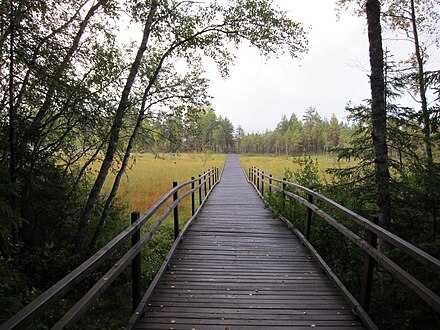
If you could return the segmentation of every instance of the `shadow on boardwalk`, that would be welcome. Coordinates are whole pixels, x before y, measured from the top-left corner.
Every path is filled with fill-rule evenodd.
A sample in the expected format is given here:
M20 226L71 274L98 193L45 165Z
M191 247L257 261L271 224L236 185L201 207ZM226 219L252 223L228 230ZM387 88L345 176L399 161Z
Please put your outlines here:
M170 262L170 268L161 279L145 307L145 316L138 321L134 329L308 329L312 328L351 329L364 329L360 323L353 320L349 305L345 302L295 236L280 220L274 219L244 175L238 157L229 154L220 183L216 187L198 217L188 230Z

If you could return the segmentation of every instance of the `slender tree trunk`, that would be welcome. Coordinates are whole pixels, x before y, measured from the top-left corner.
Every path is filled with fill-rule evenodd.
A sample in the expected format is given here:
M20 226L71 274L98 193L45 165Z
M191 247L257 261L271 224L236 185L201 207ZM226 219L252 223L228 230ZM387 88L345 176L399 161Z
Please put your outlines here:
M89 195L88 200L83 211L75 238L75 246L78 246L88 226L100 194L100 193L113 161L116 150L116 146L119 139L119 135L122 125L125 112L129 105L129 96L136 76L139 70L143 56L146 50L150 34L154 16L157 9L157 4L151 8L144 28L142 40L134 61L132 65L118 106L110 133L106 154L97 177Z
M15 128L16 108L14 104L14 51L15 23L14 4L13 0L10 0L10 38L9 69L9 145L10 159L9 168L10 182L13 186L16 181L16 172L17 164ZM9 199L11 211L15 211L17 208L17 199L15 193L10 193ZM12 236L14 244L18 242L18 232L14 224L12 227Z
M121 166L116 176L110 193L107 199L102 212L101 218L90 244L90 250L94 250L96 246L99 237L102 233L109 215L111 207L117 194L123 174L124 174L130 158L133 147L145 116L147 100L152 87L157 81L160 72L166 59L172 52L175 48L175 46L171 46L162 56L144 92L140 111L133 131L128 143ZM171 147L171 140L170 142L170 149Z
M82 167L77 177L76 178L74 183L66 199L65 204L65 208L68 205L73 195L76 191L82 178L86 172L87 168L93 163L102 149L104 145L104 142L102 142L95 151L93 155L88 159Z
M91 241L89 250L92 251L96 248L97 241L102 233L109 215L111 207L116 197L119 186L128 164L134 144L141 127L144 118L146 107L146 103L149 92L153 84L156 80L158 75L156 74L150 81L144 93L141 108L133 131L128 143L121 166L116 176L113 184L112 189L107 199L102 212L101 216L100 221L96 229L93 237ZM157 74L160 71L156 70Z
M422 108L423 127L423 131L425 147L426 154L428 166L428 173L431 174L432 172L434 162L433 161L432 147L431 134L431 130L430 117L428 109L428 103L426 93L424 66L423 60L420 48L419 38L416 17L415 7L414 0L410 0L411 8L411 20L413 32L415 51L416 58L418 67L418 78L419 90Z
M21 83L21 88L16 97L15 108L16 113L20 108L24 98L27 91L29 80L31 76L32 72L32 68L34 67L37 60L40 55L40 50L43 45L52 37L66 29L70 25L71 25L75 18L79 16L81 11L84 7L90 0L86 0L77 10L72 17L59 27L50 33L40 40L33 50L33 54L31 59L27 65L28 69ZM86 27L83 20L80 30ZM54 75L59 81L60 75ZM86 19L87 23L89 19L86 14ZM45 99L49 93L47 91ZM0 41L0 49L2 45ZM26 134L30 134L31 130ZM52 95L50 98L54 95L52 91Z
M379 211L379 224L385 227L390 224L391 212L391 207L389 185L389 178L388 155L386 137L386 113L385 100L384 65L380 18L381 13L380 2L377 0L366 0L366 8L368 28L369 48L371 71L370 79L372 98L372 136L374 152L376 192L377 196L377 204Z
M12 0L10 2L10 45L9 60L9 131L10 165L10 179L11 183L15 181L15 130L15 119L14 94L14 36L15 32L14 3Z
M116 176L113 184L112 189L107 199L102 212L100 220L91 241L90 245L89 250L92 251L96 248L97 241L102 233L109 215L111 208L116 197L119 186L128 164L131 154L132 149L143 120L143 115L139 114L136 125L130 138L122 162L121 167L118 172Z
M81 21L80 27L71 45L63 59L62 63L57 68L52 78L45 96L44 102L34 118L28 130L25 135L24 139L24 143L36 137L39 126L44 117L49 109L56 91L57 87L73 56L78 49L81 40L87 26L92 18L96 12L102 5L106 0L100 0L94 5L90 8L82 22Z

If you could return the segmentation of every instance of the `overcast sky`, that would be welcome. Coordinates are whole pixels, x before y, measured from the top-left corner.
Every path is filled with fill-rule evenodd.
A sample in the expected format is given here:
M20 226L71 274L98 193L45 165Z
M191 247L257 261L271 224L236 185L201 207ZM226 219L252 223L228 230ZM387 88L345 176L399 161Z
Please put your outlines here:
M311 106L316 107L321 116L330 118L333 113L341 120L346 117L345 106L349 100L356 104L369 97L368 63L368 42L366 32L366 20L344 13L338 22L336 15L335 0L310 0L304 1L282 0L273 0L282 9L288 11L291 18L302 23L309 28L309 53L304 55L302 59L292 59L287 55L279 59L263 60L256 49L245 47L240 48L236 62L230 71L230 77L224 81L219 75L214 64L207 67L208 77L211 81L210 93L214 97L212 101L213 107L217 114L228 117L235 126L241 125L246 132L273 130L284 114L288 117L294 112L301 119L305 109Z
M370 98L368 44L366 18L353 16L350 12L342 12L337 20L335 0L272 0L279 8L287 12L289 17L295 21L302 22L304 27L308 31L309 53L301 55L302 59L293 59L286 55L268 60L261 57L257 49L244 45L236 52L237 58L234 65L230 69L230 76L226 79L222 79L213 60L207 59L205 63L206 78L210 79L210 94L213 98L211 102L217 115L228 117L236 128L240 124L247 133L274 129L284 115L289 118L293 112L301 120L306 108L315 107L320 115L329 119L334 113L339 120L347 121L345 107L349 101L358 106L362 101ZM407 59L414 46L408 41L395 41L396 35L384 30L384 48L390 50L396 60ZM137 42L141 33L138 27L128 23L126 33L119 34L124 42L131 40ZM438 71L440 63L440 50L431 48L429 62L425 69ZM409 96L398 103L408 106L416 106Z

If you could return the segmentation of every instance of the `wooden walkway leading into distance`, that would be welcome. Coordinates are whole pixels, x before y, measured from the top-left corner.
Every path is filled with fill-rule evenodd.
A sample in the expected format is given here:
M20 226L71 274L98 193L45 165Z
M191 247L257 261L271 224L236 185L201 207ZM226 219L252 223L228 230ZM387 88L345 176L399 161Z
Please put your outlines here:
M296 237L280 220L273 218L252 186L248 183L236 155L230 155L227 160L221 180L212 193L198 217L189 228L171 260L169 269L161 279L145 307L145 316L136 323L135 329L305 329L317 328L336 329L363 329L362 325L353 319L349 307Z

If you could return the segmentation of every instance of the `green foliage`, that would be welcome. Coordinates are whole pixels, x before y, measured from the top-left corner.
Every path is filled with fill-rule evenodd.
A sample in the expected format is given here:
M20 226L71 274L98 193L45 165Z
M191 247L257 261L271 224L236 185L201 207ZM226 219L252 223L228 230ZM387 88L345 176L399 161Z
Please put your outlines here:
M157 116L144 128L143 133L144 139L137 142L137 151L150 152L156 155L160 153L171 153L189 151L219 153L227 153L235 150L234 127L228 118L216 115L212 108L207 108L203 110L194 111L190 118L184 116L180 117L172 117L162 114Z
M26 301L32 296L32 291L33 289L28 280L16 266L12 258L7 259L4 257L0 256L0 296L2 297L0 300L0 324L7 320L9 316L13 315L17 311L21 309Z
M375 272L372 300L372 315L377 320L377 324L380 329L437 329L440 325L440 315L427 305L412 291L398 281L385 270L378 268ZM436 293L440 292L440 280L438 275L428 269L424 266L407 255L397 250L392 250L387 253L390 258ZM420 244L420 248L436 258L440 258L440 244L437 240L436 242Z
M317 159L313 160L314 159L310 156L305 155L301 157L294 157L292 161L293 163L298 165L300 169L294 170L286 169L285 176L288 181L294 182L300 185L314 189L318 188L322 185L323 181L319 173L320 173Z
M18 213L11 206L11 198L15 199L17 197L20 186L19 182L11 184L4 167L0 165L0 255L7 255L18 248L18 242L14 241L14 236L18 231L22 224L22 219Z

